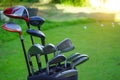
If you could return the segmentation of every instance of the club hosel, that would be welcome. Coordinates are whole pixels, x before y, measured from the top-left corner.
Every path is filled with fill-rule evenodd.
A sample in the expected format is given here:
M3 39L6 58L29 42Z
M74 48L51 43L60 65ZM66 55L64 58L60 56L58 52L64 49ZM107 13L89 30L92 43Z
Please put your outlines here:
M26 23L28 27L28 29L30 29L30 25L29 22L26 22Z
M38 27L38 30L42 30L40 28L40 24Z
M33 46L34 42L34 41L32 36L30 36L31 42ZM26 23L28 27L28 29L30 29L30 25L29 22L26 22Z
M20 35L20 40L22 40L23 42L24 39L22 35Z
M30 68L27 56L25 47L24 43L24 39L22 35L20 35L20 38L23 50L25 59L26 62L29 75L30 77L31 75Z
M45 38L41 38L41 42L44 47L45 45Z

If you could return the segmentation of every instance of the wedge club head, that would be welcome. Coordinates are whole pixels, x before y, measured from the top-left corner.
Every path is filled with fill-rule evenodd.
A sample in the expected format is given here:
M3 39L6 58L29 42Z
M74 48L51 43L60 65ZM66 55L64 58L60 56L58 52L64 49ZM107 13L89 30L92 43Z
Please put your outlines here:
M70 39L68 38L65 39L59 43L56 47L57 50L61 53L70 51L74 49L74 47Z

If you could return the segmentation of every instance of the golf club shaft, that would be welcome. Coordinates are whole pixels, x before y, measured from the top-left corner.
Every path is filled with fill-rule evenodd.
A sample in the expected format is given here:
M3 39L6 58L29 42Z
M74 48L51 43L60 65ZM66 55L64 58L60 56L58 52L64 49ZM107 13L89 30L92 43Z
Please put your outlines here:
M40 27L41 26L38 26L38 30L41 30Z
M41 62L39 58L41 56L37 55L36 56L37 64L40 72L41 69Z
M45 39L42 39L41 37L41 42L44 47L45 45ZM45 57L46 64L48 62L48 58L47 54L44 55Z
M26 50L24 44L24 40L22 36L20 34L20 38L23 50L25 59L27 66L29 77L31 75L30 68L27 57L26 52Z
M33 37L30 35L31 41L33 46L34 42ZM29 29L30 29L30 25L28 21L26 24L27 24L28 28Z
M39 70L41 69L41 62L38 61L39 56L38 58L36 55L36 58ZM33 46L34 42L33 37L30 35L31 41ZM26 24L27 24L28 28L29 29L30 29L30 25L28 21ZM38 29L39 29L39 28L38 27ZM44 44L44 43L43 42L43 44Z

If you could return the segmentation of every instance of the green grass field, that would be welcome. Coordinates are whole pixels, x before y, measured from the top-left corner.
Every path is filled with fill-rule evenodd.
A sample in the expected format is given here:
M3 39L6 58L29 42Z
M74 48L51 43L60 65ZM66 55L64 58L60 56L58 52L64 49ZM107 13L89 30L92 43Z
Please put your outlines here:
M99 24L101 23L96 23L96 21L92 20L93 21L88 20L84 21L78 20L75 21L60 22L48 21L42 26L42 29L46 36L46 43L52 43L55 45L65 38L70 38L72 41L75 47L76 48L72 51L67 53L63 53L67 56L68 56L73 53L77 52L82 53L89 55L90 59L86 62L78 66L77 65L77 69L79 70L79 77L78 75L79 80L119 80L120 70L120 41L120 25L117 23L113 23L116 25L112 26L112 22L101 22L105 25L103 27ZM21 46L20 41L17 34L4 31L1 29L0 29L2 32L0 32L2 36L3 33L4 32L10 36L14 36L12 38L10 37L8 40L6 35L0 37L2 40L0 44L0 74L1 80L26 80L27 72L25 61L22 50ZM24 34L25 44L27 48L27 51L31 44L30 39L28 35L27 35L24 30ZM36 43L38 43L40 42L38 38L35 38ZM25 24L24 24L20 26L25 26ZM42 59L44 62L44 57ZM53 57L50 55L49 55L49 56ZM44 64L43 64L44 66L46 65ZM88 27L83 27L86 26Z

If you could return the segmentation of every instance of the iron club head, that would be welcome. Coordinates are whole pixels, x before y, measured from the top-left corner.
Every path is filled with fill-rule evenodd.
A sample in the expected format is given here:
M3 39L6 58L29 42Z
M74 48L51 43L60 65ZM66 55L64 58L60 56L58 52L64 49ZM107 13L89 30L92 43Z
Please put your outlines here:
M62 52L66 52L70 51L74 49L74 47L70 39L68 38L65 39L59 43L56 47L56 49L62 53Z

